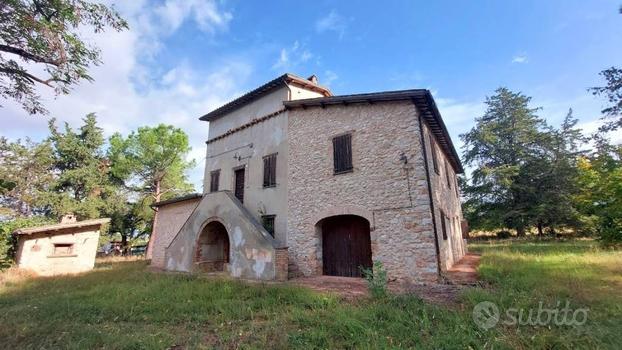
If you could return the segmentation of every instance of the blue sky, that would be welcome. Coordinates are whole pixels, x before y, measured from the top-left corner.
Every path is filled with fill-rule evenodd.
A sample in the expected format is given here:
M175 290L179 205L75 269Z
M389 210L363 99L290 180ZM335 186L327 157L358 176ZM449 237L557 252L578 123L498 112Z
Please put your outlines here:
M618 14L619 1L318 1L311 2L265 1L136 0L112 2L130 22L131 31L93 36L85 32L84 38L102 49L104 64L92 70L96 82L80 84L69 96L54 97L49 91L42 91L53 117L77 126L87 112L96 112L107 135L116 132L126 133L140 126L164 122L183 128L190 136L198 166L189 175L199 191L208 126L197 117L225 102L285 72L306 76L314 74L336 94L428 87L433 92L454 141L460 147L458 135L468 130L484 109L483 99L501 85L533 97L533 105L544 107L540 114L556 125L571 106L587 131L595 130L603 102L585 90L601 83L598 72L612 65L622 66L622 15ZM7 103L0 111L6 127L1 134L14 139L29 136L37 140L46 136L46 118L27 116L15 104ZM622 141L622 134L611 135L615 141Z

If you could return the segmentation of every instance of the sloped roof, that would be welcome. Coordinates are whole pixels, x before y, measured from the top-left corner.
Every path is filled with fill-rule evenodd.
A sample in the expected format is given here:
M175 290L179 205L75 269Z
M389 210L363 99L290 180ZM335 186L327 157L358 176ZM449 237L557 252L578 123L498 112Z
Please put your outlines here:
M420 112L422 117L425 121L436 138L439 145L448 158L457 173L463 173L464 171L460 158L454 147L450 136L442 119L441 115L429 90L425 89L413 89L411 90L404 90L357 94L334 96L306 99L287 101L283 103L288 108L303 108L315 106L324 107L330 105L344 105L358 103L370 103L388 101L400 101L404 100L413 102Z
M304 88L321 93L325 96L331 96L332 94L329 89L313 82L290 73L286 73L251 91L216 109L200 117L199 120L206 121L211 121L239 108L271 92L288 84L297 85Z
M70 223L61 223L29 228L19 229L13 232L14 234L21 235L31 235L37 233L46 233L53 234L58 233L67 229L77 229L85 227L100 226L111 221L109 218L103 218L99 219L86 220Z
M193 193L189 194L173 198L155 203L150 206L156 208L157 207L164 206L166 205L184 201L193 199L202 198L203 195L199 193Z

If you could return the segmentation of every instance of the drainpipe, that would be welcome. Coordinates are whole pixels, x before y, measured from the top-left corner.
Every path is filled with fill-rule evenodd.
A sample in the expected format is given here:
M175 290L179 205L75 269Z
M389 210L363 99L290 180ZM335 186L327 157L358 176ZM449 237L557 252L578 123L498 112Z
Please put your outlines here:
M434 206L432 189L427 153L425 142L425 138L423 128L423 121L420 114L415 105L418 116L419 125L421 142L423 154L425 171L426 172L427 184L429 196L432 219L435 246L437 261L437 272L440 277L441 275L441 264L439 243L438 241L437 226L435 216L435 208Z

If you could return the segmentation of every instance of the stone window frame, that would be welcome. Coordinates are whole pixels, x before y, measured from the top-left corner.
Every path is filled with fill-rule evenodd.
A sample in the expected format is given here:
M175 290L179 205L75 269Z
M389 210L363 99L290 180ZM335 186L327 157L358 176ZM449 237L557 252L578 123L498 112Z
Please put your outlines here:
M432 162L434 171L437 175L440 175L439 159L438 158L437 148L436 141L433 134L430 132L428 132L428 136L430 145L430 150L432 158Z
M339 133L331 135L328 139L329 139L329 156L331 160L332 166L332 175L341 175L346 174L353 173L355 168L354 146L354 142L355 130L350 130ZM346 135L350 135L350 168L346 170L340 171L335 171L335 165L334 158L335 156L334 141L336 138L345 136Z

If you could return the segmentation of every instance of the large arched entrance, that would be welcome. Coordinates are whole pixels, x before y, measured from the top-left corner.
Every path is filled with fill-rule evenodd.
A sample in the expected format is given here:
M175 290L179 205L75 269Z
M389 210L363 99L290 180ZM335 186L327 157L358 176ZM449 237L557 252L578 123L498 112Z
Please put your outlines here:
M318 224L322 237L322 251L323 275L357 277L362 276L360 267L369 268L372 266L372 258L370 234L370 224L366 219L355 215L339 215L323 219Z
M210 272L225 271L226 266L229 262L230 248L229 240L226 228L221 222L213 221L205 226L200 235L197 244L195 259L195 265L199 271Z

